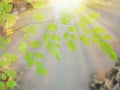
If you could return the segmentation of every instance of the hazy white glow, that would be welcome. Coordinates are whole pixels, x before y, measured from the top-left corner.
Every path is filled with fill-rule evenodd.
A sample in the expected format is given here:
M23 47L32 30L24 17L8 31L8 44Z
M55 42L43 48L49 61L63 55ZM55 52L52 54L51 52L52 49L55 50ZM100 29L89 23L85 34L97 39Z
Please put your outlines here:
M84 1L85 0L50 0L50 1L55 9L59 10L66 9L73 9L81 5Z

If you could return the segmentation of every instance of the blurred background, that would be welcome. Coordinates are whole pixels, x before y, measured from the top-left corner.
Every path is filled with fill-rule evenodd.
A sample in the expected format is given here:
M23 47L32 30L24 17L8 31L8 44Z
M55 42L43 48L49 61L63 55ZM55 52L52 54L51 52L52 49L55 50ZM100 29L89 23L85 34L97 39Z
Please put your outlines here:
M60 51L63 58L61 62L57 61L55 57L49 54L49 52L43 48L40 49L40 51L44 52L45 56L45 60L42 61L47 69L48 71L48 75L44 76L36 74L36 67L30 68L29 68L24 60L23 56L18 53L17 49L19 44L23 39L21 34L23 33L19 32L16 38L14 35L14 41L9 47L8 52L18 54L19 58L20 58L19 62L16 67L20 72L18 80L18 86L13 90L89 90L89 81L94 74L96 74L101 78L103 78L106 71L114 65L114 63L110 58L109 56L104 54L100 49L100 48L93 44L90 47L86 46L81 42L76 42L77 46L77 50L75 52L71 52L66 46L65 44L65 40L61 40L61 47ZM43 8L39 10L34 10L33 13L36 12L42 12L45 16L46 21L50 21L53 20L55 21L59 14L59 10L68 6L71 5L71 8L73 8L78 5L78 6L81 5L85 4L88 8L89 10L97 12L101 14L101 15L100 19L96 22L104 26L107 31L112 35L113 39L109 42L114 48L118 55L120 55L120 0L82 0L84 1L78 0L48 0L48 4ZM17 26L21 26L28 23L33 21L32 17L32 13L28 14L21 14L20 19L17 24ZM44 24L34 24L38 26L38 30L37 34L33 37L30 40L37 39L41 40L42 37L46 31L45 28L46 27L46 23L42 23ZM57 33L58 33L62 36L64 32L62 31L67 29L66 28L66 27L58 23L57 23L60 28L59 29Z

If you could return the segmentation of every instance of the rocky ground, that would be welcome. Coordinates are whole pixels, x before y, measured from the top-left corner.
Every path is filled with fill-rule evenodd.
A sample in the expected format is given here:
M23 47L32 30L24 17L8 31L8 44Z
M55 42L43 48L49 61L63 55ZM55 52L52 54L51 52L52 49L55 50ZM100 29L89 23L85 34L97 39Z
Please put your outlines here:
M98 78L95 74L93 77L91 81L90 82L89 87L90 85L90 90L120 90L120 56L115 64L115 66L107 71L105 75L104 79L102 79Z

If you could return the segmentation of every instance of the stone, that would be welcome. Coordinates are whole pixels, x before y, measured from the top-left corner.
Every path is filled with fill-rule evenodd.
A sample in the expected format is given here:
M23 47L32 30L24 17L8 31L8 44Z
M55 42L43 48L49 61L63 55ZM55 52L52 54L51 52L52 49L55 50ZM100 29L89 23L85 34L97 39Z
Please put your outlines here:
M93 78L92 76L92 79L89 84L90 88L90 90L120 90L120 57L118 57L118 59L116 63L115 62L115 66L114 66L106 72L105 76L103 80L100 80L99 77L98 78L95 74Z
M114 86L113 90L120 90L120 84L118 82L118 84Z
M114 67L112 68L106 72L105 78L112 79L112 77L118 73L119 69L116 67Z
M102 84L103 86L103 81L99 79L95 76L94 76L92 80L90 82L90 86L89 86L91 90L98 90L102 88L103 87Z
M116 80L120 85L120 72L118 72L116 76Z
M120 64L120 55L119 57L118 55L117 60L115 64L115 66L118 66L119 68Z

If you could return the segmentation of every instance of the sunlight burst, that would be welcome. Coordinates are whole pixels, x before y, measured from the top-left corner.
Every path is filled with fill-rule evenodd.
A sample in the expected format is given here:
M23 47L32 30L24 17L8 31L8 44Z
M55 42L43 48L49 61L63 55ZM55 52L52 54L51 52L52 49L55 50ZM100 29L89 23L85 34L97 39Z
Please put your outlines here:
M54 9L60 10L67 9L72 10L77 7L82 5L85 1L86 0L51 0L51 2L53 5Z

